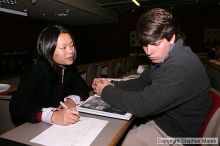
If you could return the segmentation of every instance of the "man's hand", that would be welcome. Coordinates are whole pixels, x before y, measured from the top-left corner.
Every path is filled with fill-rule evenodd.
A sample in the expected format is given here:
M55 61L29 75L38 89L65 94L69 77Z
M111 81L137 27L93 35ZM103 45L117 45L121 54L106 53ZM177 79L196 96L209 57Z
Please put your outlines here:
M104 88L108 85L112 85L109 80L108 80L104 78L95 78L92 84L93 91L98 95L100 96Z

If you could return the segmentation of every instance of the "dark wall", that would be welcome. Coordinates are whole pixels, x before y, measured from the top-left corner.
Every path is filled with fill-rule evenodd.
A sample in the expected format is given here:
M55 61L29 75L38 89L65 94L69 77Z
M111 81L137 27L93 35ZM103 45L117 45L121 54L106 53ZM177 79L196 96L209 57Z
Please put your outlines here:
M141 14L143 14L143 11L141 12L123 14L119 15L119 22L116 24L111 24L95 25L87 26L75 27L77 34L77 41L79 44L79 51L82 56L79 57L83 58L85 57L90 59L88 60L94 60L94 57L98 59L121 56L125 56L132 52L143 52L142 47L130 47L130 31L136 30L136 24ZM201 5L183 6L174 6L171 10L176 18L177 20L178 26L184 35L185 37L185 44L190 46L195 53L202 52L209 52L205 47L204 40L204 33L205 29L210 28L215 28L220 29L220 16L219 18L220 10L220 6L216 5L212 5L200 4ZM147 11L148 9L144 10Z
M206 52L209 50L203 50L205 49L204 38L204 33L205 29L210 28L215 28L220 29L220 16L219 18L220 10L220 6L216 5L212 6L200 5L201 6L197 5L199 6L190 7L175 9L173 11L176 15L176 16L178 23L179 26L185 34L186 39L185 42L192 48L194 52Z
M141 47L130 47L130 31L136 30L136 23L142 12L123 14L119 15L119 22L114 24L105 24L82 26L66 26L71 29L76 40L77 50L78 55L77 62L78 64L82 64L115 57L119 57L126 56L131 52L142 51ZM204 46L203 41L205 28L220 28L220 17L219 19L220 10L219 6L197 6L192 6L182 7L175 6L172 10L176 17L179 25L185 34L186 38L186 44L192 47L195 52L204 52ZM36 20L25 17L10 15L0 14L0 44L5 44L5 49L0 50L0 54L4 52L16 51L18 52L23 50L28 51L32 53L35 48L36 42L40 31L47 25L52 23L40 20ZM23 47L18 47L20 43Z
M77 51L79 55L79 57L77 61L85 62L89 60L94 61L102 60L117 57L127 56L129 52L129 39L125 30L118 24L105 24L101 25L97 25L89 26L77 27L72 30L76 33L75 37L77 46Z
M42 22L24 17L18 16L1 14L0 12L0 20L1 18L0 27L0 44L2 44L6 47L5 48L4 50L1 50L1 52L20 51L21 50L17 50L16 47L21 44L24 48L29 50L28 51L33 49L35 48L32 48L35 44L40 31L44 26L46 22Z

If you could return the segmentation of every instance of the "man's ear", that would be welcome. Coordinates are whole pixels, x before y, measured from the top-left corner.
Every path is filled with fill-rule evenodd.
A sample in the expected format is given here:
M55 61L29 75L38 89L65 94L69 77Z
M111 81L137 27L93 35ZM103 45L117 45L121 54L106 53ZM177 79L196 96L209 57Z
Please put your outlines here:
M172 39L170 41L171 45L173 45L175 41L175 33L172 37Z

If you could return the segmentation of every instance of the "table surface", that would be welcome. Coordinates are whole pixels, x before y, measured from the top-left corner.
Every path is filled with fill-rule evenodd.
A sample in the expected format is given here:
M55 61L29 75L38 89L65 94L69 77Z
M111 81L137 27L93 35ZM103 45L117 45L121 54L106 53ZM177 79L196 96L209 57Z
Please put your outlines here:
M107 124L95 139L92 143L91 146L113 146L117 144L130 125L133 119L132 117L129 121L111 118L100 116L93 115L89 114L81 113L81 116L90 117L105 120L109 121ZM2 138L4 138L29 145L40 146L40 144L36 144L29 141L38 135L51 126L52 125L45 123L41 122L36 124L30 123L26 123L15 128L1 135L0 136Z

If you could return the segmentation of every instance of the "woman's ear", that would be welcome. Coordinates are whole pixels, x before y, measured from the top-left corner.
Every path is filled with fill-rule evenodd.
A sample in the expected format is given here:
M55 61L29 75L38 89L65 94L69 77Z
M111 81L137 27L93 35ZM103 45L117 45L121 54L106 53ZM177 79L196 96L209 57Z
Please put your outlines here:
M76 48L75 50L73 60L73 62L75 62L77 55Z

